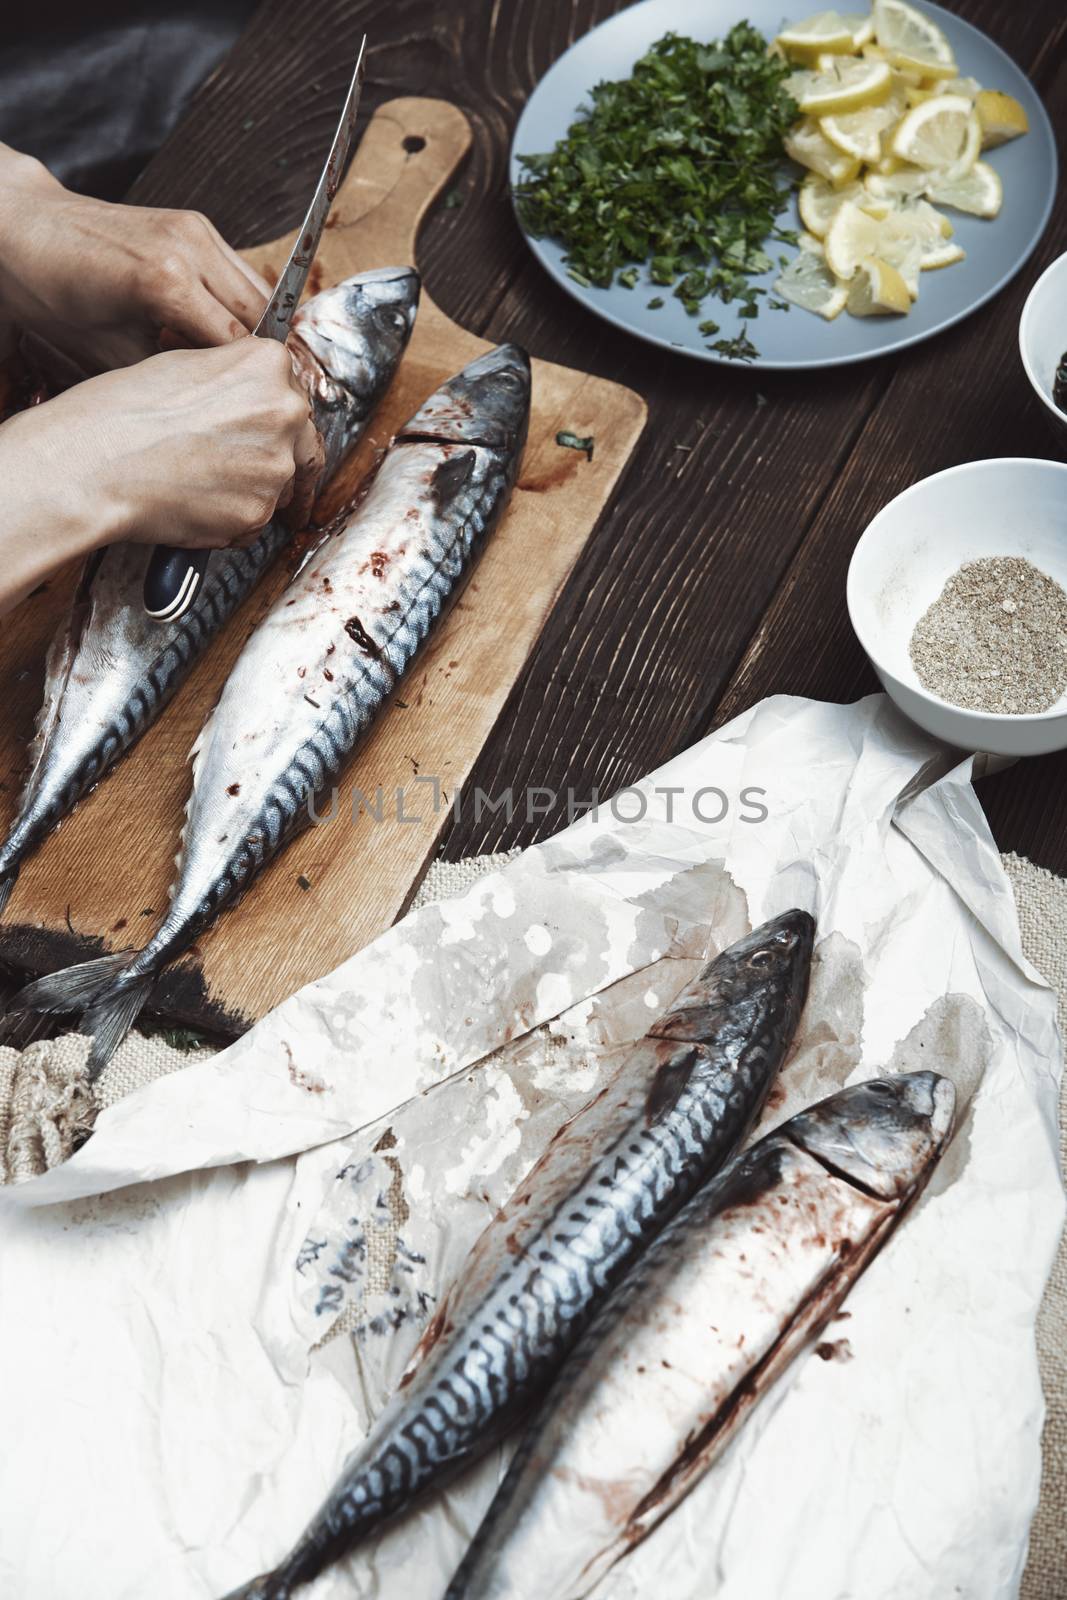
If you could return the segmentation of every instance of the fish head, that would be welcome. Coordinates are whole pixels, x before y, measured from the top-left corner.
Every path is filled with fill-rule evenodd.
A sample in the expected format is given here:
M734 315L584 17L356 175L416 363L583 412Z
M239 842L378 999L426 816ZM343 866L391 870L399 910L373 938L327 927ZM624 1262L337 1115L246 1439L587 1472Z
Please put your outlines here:
M437 442L480 445L516 455L524 444L528 425L531 393L531 365L527 353L515 344L503 344L476 359L438 389L401 430L398 439L428 438Z
M815 931L814 919L807 912L795 908L765 923L711 960L649 1032L677 1039L699 1039L709 1036L727 1007L736 1012L740 1033L778 1031L791 1038L806 998Z
M833 1171L883 1199L901 1198L921 1185L948 1142L952 1129L955 1107L955 1090L951 1081L929 1070L866 1081L842 1090L795 1116L782 1130L792 1142Z
M420 277L413 267L375 269L355 275L313 297L298 309L293 319L290 345L308 384L317 425L326 442L328 466L331 470L355 441L395 373L414 326L420 291Z

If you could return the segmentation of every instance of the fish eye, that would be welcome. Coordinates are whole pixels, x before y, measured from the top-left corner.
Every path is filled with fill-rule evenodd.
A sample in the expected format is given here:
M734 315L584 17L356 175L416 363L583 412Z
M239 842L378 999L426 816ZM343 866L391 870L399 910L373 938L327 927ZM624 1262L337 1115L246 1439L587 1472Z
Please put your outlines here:
M512 391L519 391L522 387L522 383L517 373L509 370L504 370L498 374L498 381L503 387Z
M772 961L772 953L769 948L764 947L754 952L749 958L749 966L759 969L764 968L770 965Z

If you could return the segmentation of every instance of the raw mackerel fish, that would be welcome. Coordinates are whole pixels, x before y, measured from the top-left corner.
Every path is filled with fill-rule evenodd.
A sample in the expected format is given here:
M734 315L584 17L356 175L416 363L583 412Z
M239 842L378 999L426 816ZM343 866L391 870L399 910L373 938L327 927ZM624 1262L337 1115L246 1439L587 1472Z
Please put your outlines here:
M184 618L166 625L148 618L141 601L145 573L153 548L145 543L119 543L94 556L86 566L68 614L52 642L46 665L45 695L31 749L31 768L10 833L0 844L0 913L9 897L22 862L153 723L217 633L273 561L290 535L281 520L274 520L247 549L221 549L211 554L200 596ZM324 453L316 494L360 438L396 370L414 323L420 281L413 269L399 268L362 273L314 297L294 315L289 345L308 390Z
M284 1600L430 1485L437 1486L506 1433L546 1387L591 1317L673 1214L737 1148L759 1111L790 1044L806 996L814 931L812 917L795 909L763 926L710 961L627 1058L617 1075L561 1131L509 1201L480 1237L429 1327L397 1391L302 1539L272 1573L253 1581L229 1600Z
M148 945L137 953L122 952L58 972L31 984L12 1002L13 1008L82 1013L81 1030L94 1036L87 1069L95 1076L127 1033L163 967L186 949L309 820L315 797L329 786L463 583L510 498L527 433L530 401L530 360L517 346L507 344L477 359L433 395L393 440L359 504L339 530L323 536L246 644L194 749L194 772L175 884L167 915Z
M445 1600L579 1600L687 1494L747 1418L759 1398L826 1323L923 1188L950 1137L955 1098L951 1083L929 1071L849 1087L801 1113L755 1144L693 1198L666 1228L579 1342L531 1425Z

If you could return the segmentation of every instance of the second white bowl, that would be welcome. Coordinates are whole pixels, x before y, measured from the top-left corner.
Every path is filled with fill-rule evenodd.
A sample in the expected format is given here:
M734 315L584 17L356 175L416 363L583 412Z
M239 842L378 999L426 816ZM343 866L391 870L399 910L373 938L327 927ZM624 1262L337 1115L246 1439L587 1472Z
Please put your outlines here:
M1019 325L1019 348L1025 372L1043 407L1045 415L1061 448L1067 450L1067 417L1053 401L1053 388L1057 366L1067 351L1067 253L1054 260L1036 281L1025 302Z
M960 465L919 481L887 504L870 523L854 550L847 581L847 604L853 627L888 693L904 713L934 737L962 748L1012 756L1034 755L1067 747L1067 694L1046 712L1014 715L979 712L957 707L924 689L910 660L909 644L916 622L938 597L948 579L965 562L992 556L1022 556L1067 589L1067 464L1027 458L1001 458Z

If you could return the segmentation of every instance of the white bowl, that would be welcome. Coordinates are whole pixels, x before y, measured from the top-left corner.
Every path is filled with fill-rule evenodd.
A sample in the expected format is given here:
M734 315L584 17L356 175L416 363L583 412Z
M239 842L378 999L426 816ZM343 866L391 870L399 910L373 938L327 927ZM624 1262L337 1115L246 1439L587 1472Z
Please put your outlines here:
M852 624L885 689L901 710L928 733L954 746L1012 756L1035 755L1067 747L1067 694L1045 713L1012 715L960 709L923 688L909 658L909 642L917 620L939 596L946 582L964 562L991 556L1022 556L1067 589L1067 464L1028 458L1003 458L965 464L922 479L888 503L869 524L855 548L847 577L847 603Z
M1019 347L1025 372L1040 401L1061 447L1067 447L1067 417L1054 403L1052 396L1056 368L1067 349L1067 253L1057 258L1036 281L1025 302L1019 325Z

